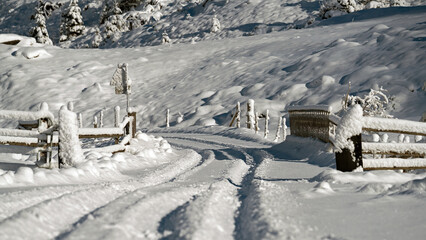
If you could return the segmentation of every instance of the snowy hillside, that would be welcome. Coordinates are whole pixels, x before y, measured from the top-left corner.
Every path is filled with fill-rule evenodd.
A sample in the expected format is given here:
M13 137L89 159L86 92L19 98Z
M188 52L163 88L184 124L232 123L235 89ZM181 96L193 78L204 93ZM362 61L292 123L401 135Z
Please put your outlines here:
M35 155L3 153L13 151L10 146L1 145L0 164L0 239L331 239L420 239L424 236L426 183L424 169L410 172L380 171L343 173L335 170L335 158L328 145L312 139L290 136L282 143L273 142L279 118L287 116L288 106L313 105L330 105L337 115L342 107L342 99L348 91L352 95L363 96L373 89L384 88L392 101L389 114L397 118L418 121L426 111L426 21L426 7L423 1L404 1L411 6L363 10L323 20L319 18L320 1L233 1L163 0L162 7L143 15L151 20L136 29L118 33L116 41L108 40L99 48L90 48L102 10L102 1L79 0L85 27L85 33L69 42L60 42L61 10L55 10L45 23L54 45L38 44L33 38L25 37L34 23L29 18L38 4L35 0L1 0L0 5L0 43L14 41L17 45L0 44L0 110L38 111L41 102L48 103L50 111L55 114L70 101L74 103L74 111L82 114L84 127L93 126L93 116L104 110L104 125L113 126L114 107L119 105L123 117L126 107L126 97L115 93L109 82L118 64L128 63L132 87L129 104L137 113L137 135L123 153L109 154L87 148L110 143L99 140L82 141L84 161L72 167L52 170L35 167ZM270 113L270 134L266 139L245 128L228 128L237 102L241 102L243 113L248 99L254 99L256 113ZM16 122L0 119L0 127L16 128ZM167 108L171 114L171 128L165 128ZM163 33L167 33L172 42L162 44ZM220 27L212 31L213 18L220 22ZM147 10L145 6L134 10L135 16ZM245 126L245 114L240 122Z

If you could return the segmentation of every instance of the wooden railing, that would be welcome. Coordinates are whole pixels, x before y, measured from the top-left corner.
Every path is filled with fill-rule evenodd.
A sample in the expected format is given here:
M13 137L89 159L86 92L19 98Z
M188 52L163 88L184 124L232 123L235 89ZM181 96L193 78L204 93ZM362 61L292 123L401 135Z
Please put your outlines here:
M14 152L24 154L29 154L33 153L37 154L37 160L44 162L51 162L52 152L52 147L58 145L58 136L53 134L56 129L55 120L53 114L48 111L47 104L42 104L41 110L36 112L17 111L5 110L0 110L0 119L14 120L19 122L17 129L0 128L0 145L5 145L0 148L1 152ZM12 150L10 145L14 146Z
M399 143L393 142L389 143L381 142L363 142L361 134L350 137L355 147L354 152L344 148L341 152L336 152L336 169L343 171L352 171L361 165L364 170L393 170L400 169L405 170L422 169L426 168L426 143ZM426 123L395 119L368 117L362 117L362 128L363 132L386 133L392 133L419 136L426 136Z
M0 128L0 152L7 153L37 154L37 163L44 163L42 167L55 167L52 164L52 148L59 146L59 140L58 125L52 113L48 111L47 104L42 104L42 110L35 112L20 111L0 110L0 119L13 120L18 122L17 129L4 128ZM115 122L116 127L108 128L79 128L78 135L79 139L86 138L116 138L116 145L93 149L84 149L87 150L94 150L104 152L118 152L125 151L125 147L129 142L131 138L135 137L136 131L136 112L131 112L124 118L122 122ZM62 160L58 159L59 163L56 163L59 167Z

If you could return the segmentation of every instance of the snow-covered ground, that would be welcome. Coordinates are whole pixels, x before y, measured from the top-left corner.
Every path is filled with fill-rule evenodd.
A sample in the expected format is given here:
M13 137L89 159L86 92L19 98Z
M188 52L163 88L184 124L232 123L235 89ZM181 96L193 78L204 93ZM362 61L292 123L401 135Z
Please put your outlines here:
M386 88L396 107L390 114L398 118L418 121L426 110L425 66L426 62L426 7L372 9L316 22L305 28L303 22L312 15L319 3L314 1L243 1L215 1L204 15L192 8L166 14L159 22L174 40L172 44L153 46L144 42L150 35L145 31L129 33L119 44L128 48L72 49L37 44L31 39L11 34L24 34L28 20L15 12L31 12L36 1L6 1L0 2L0 34L0 42L21 39L18 45L0 45L0 110L38 111L41 102L47 102L54 115L69 101L74 102L74 112L82 113L85 127L92 125L93 115L104 109L106 127L113 126L114 106L126 109L125 95L116 95L109 83L118 63L128 63L132 84L131 107L138 112L138 134L124 153L109 154L91 150L84 152L84 161L71 168L47 170L34 167L34 156L0 153L0 239L276 239L422 239L425 234L426 210L425 206L426 172L420 170L407 173L380 171L344 173L335 170L335 160L329 146L317 141L289 136L286 141L278 144L273 141L279 117L284 116L289 105L330 105L336 114L341 108L341 101L351 81L350 94L362 96L372 89ZM228 128L236 103L241 101L243 112L248 99L254 99L257 113L271 113L269 138L265 139L251 130ZM203 32L213 14L217 14L225 30L215 35ZM170 109L172 128L165 128L166 109ZM0 127L14 128L17 123L0 119ZM181 18L187 15L185 11L192 13L196 23ZM83 148L105 143L84 141Z

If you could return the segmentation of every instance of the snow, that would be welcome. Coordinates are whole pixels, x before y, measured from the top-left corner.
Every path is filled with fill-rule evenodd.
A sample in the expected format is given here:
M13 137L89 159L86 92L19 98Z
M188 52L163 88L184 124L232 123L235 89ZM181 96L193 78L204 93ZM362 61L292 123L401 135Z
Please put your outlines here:
M59 148L62 150L59 152L59 156L62 162L65 166L73 166L78 163L82 162L83 156L79 139L79 130L77 120L77 115L73 112L67 109L65 105L60 108L59 114L59 126L58 130L59 134Z
M421 155L426 155L426 144L420 143L375 143L363 142L362 145L363 152L378 153L388 152L399 153L413 153Z
M398 119L377 118L371 117L363 117L363 124L364 128L375 129L379 131L391 131L411 133L421 135L426 135L426 123L422 122L417 122Z
M331 106L323 105L315 105L311 106L290 106L286 109L289 111L297 111L316 110L330 112L330 113L332 112L332 108Z
M26 121L30 121L37 120L45 118L51 120L53 123L54 117L54 115L47 109L41 109L40 111L34 112L17 111L11 110L0 110L0 119L19 120Z
M404 167L408 168L425 167L426 165L426 159L424 158L412 158L408 159L392 158L386 158L372 159L364 158L363 161L363 168L367 169L368 168L386 168L390 169L395 168L404 168Z
M120 135L124 135L124 131L123 128L79 128L78 130L78 134L81 135Z
M354 136L358 135L362 133L363 123L363 111L360 105L356 105L349 109L346 113L341 119L337 127L334 142L334 146L339 150L346 148L353 151L354 147L353 142L349 139Z
M272 134L265 140L263 130L256 135L253 129L228 127L238 101L242 103L241 121L246 121L246 104L249 99L254 99L256 113L270 113L270 131L277 130L278 119L287 115L289 106L330 105L337 116L351 81L350 95L362 96L371 89L385 88L394 99L395 109L389 113L400 119L418 121L425 111L424 66L425 6L414 7L365 10L326 20L316 18L320 1L208 1L205 8L196 4L204 1L163 1L162 17L134 30L122 33L118 41L105 43L101 49L88 49L96 32L102 1L79 1L87 33L63 48L30 43L35 39L23 37L33 24L29 18L37 4L35 0L0 0L0 39L28 39L15 45L0 44L0 110L8 119L1 119L0 127L15 131L17 117L34 120L46 113L36 113L42 101L50 105L49 119L56 119L61 106L74 101L74 112L82 115L83 129L91 128L93 117L104 111L104 128L86 131L116 131L114 106L121 106L120 116L125 116L126 96L116 94L109 83L118 63L128 62L132 85L131 108L137 112L137 138L124 138L119 145L112 145L114 139L81 139L81 161L67 168L45 169L35 166L35 156L28 147L0 146L0 239L163 239L218 239L423 239L425 234L425 171L371 171L341 172L335 170L335 157L331 145L312 139L288 135L284 142L275 143ZM346 127L335 136L345 147L347 136L357 133L364 123L358 112L349 118L329 117ZM61 11L57 10L47 21L48 34L56 45L59 40L59 26ZM221 25L220 32L210 33L215 13ZM170 109L170 128L164 128L166 109ZM162 36L166 31L172 43L160 45ZM414 124L408 128L419 129L424 125ZM389 123L373 120L388 128ZM374 159L372 164L379 164L382 159ZM396 137L389 133L389 141ZM28 55L40 57L27 59Z

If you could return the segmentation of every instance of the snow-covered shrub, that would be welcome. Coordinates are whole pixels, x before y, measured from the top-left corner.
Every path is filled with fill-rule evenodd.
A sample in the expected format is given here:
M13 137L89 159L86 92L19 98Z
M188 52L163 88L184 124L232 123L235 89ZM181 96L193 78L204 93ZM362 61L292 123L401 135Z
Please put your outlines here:
M81 13L81 9L78 5L78 0L71 0L68 8L62 15L62 21L60 31L61 36L60 37L60 41L66 41L76 37L82 35L85 28Z
M348 13L365 9L379 8L383 8L395 6L410 6L405 0L323 0L320 9L319 13L320 17L326 19L331 17L338 16Z
M163 33L162 34L162 44L171 44L171 40L167 33L165 32Z
M103 37L102 36L99 28L96 28L95 31L95 33L93 37L92 36L91 47L94 48L98 48L101 44L103 40Z
M39 0L38 8L37 6L35 15L32 16L31 19L35 20L36 24L37 25L30 29L30 36L35 38L38 43L47 44L47 45L51 45L53 44L49 36L46 26L46 18L44 14L44 7L45 3L41 0Z
M361 10L363 9L363 5L361 4L356 0L324 0L320 8L320 13L319 13L321 17L326 19L331 17L338 16L348 13Z
M216 33L220 31L221 27L220 23L216 15L215 14L213 18L212 22L213 20L212 26L210 30L212 33Z
M391 117L393 117L388 114L388 110L392 110L394 106L392 102L393 97L389 97L383 92L387 91L382 88L378 90L371 89L369 93L362 98L358 96L354 96L350 95L344 100L344 104L343 109L345 109L351 106L359 104L362 108L365 116Z

